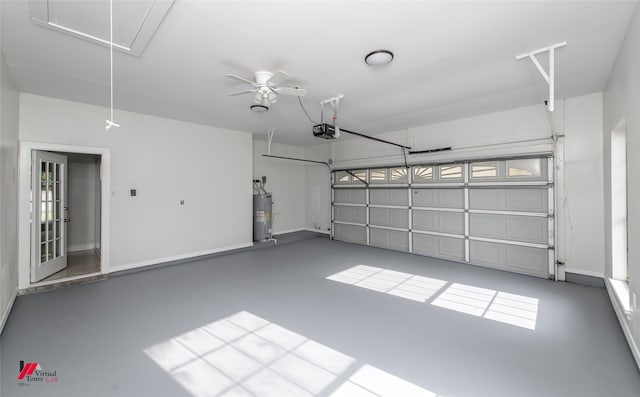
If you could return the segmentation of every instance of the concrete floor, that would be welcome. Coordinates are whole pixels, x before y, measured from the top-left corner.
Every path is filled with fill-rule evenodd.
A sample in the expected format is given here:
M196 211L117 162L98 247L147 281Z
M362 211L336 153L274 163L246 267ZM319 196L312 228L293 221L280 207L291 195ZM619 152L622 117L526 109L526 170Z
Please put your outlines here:
M315 238L120 276L103 281L18 297L0 340L2 396L290 396L442 396L446 397L489 396L640 396L640 376L604 289L552 281L368 247ZM18 381L19 361L38 362L45 374L38 380Z
M82 251L68 252L67 257L67 267L60 271L40 281L51 281L69 277L77 276L95 273L100 271L100 260L95 250L84 250Z

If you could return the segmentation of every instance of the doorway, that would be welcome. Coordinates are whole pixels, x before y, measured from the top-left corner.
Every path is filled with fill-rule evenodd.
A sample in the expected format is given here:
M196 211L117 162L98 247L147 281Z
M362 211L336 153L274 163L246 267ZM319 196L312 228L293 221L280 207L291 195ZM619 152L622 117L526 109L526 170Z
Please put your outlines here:
M20 141L19 174L20 183L19 192L19 289L24 290L33 287L75 280L108 273L109 253L109 183L110 149L102 148ZM66 263L62 267L36 274L35 266L55 257ZM45 162L40 157L36 165L36 153L45 153ZM46 169L42 173L43 162Z
M92 154L57 152L56 155L66 157L65 201L63 209L64 231L64 252L66 256L66 266L34 281L50 281L79 276L84 276L100 272L100 257L101 189L100 178L101 156ZM34 274L32 271L32 283Z

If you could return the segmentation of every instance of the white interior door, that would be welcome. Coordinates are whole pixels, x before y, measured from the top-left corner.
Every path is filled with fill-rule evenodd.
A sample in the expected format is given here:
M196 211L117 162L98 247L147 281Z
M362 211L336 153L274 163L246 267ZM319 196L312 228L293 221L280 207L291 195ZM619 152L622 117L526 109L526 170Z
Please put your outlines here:
M34 150L32 154L32 208L31 228L32 232L31 244L32 248L31 263L31 282L37 282L67 267L66 242L66 190L67 156L41 151Z

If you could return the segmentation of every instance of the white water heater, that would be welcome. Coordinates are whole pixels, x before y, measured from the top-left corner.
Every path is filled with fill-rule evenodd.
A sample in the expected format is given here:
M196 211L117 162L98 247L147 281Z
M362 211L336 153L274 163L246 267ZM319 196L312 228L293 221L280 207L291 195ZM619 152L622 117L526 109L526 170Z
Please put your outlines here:
M272 217L272 193L263 192L265 193L253 194L253 241L256 242L266 241L271 237Z

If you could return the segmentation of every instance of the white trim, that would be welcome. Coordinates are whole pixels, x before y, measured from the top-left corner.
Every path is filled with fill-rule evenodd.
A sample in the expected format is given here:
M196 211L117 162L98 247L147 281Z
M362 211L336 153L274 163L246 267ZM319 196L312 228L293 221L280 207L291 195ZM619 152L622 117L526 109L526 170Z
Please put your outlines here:
M0 335L1 335L12 308L13 305L17 296L18 292L17 287L13 292L10 298L9 303L7 306L0 319Z
M462 208L456 208L434 207L428 207L412 206L412 208L410 209L422 211L442 212L463 213L466 211Z
M533 217L548 218L549 214L546 212L543 213L529 212L507 211L497 210L470 209L468 210L469 214L478 214L497 215L516 216Z
M307 230L304 228L295 228L297 229L292 229L280 231L275 231L272 233L274 237L275 236L276 236L289 233L297 232Z
M609 278L604 278L605 284L607 290L613 307L631 351L638 367L640 370L640 349L633 337L627 315L629 314L624 309L616 292Z
M357 226L366 227L367 225L362 223L358 223L352 222L342 221L334 220L333 223L336 224L340 224Z
M332 205L336 206L353 207L366 207L366 204L352 203L345 203L337 202Z
M396 209L409 210L409 209L408 205L391 205L373 204L369 204L369 208L373 208L392 209Z
M20 290L20 292L26 291L30 288L56 284L75 280L88 278L98 276L99 276L103 273L97 272L82 274L78 275L61 278L52 280L35 282L30 284L28 288Z
M253 246L253 241L249 243L244 243L201 251L182 254L163 258L158 258L111 267L109 273L117 272L127 270L170 262L179 260L188 259L231 250L245 248Z
M110 247L110 161L110 148L93 147L21 140L19 143L18 172L18 289L23 290L32 286L30 282L30 271L31 245L29 197L31 186L31 156L32 150L41 150L74 153L92 154L99 155L101 159L101 256L100 261L102 274L109 273ZM82 275L75 278L82 278Z
M564 273L569 273L587 276L602 278L604 279L605 278L604 274L605 273L586 270L565 267L564 271L566 272Z
M306 228L302 229L302 230L314 232L324 234L329 235L332 233L328 230L325 231L325 230L309 228Z
M465 239L465 236L463 235L447 233L429 231L416 229L412 229L412 233L437 236L453 238L460 239Z
M66 250L67 254L74 252L79 251L93 250L97 248L95 243L86 243L82 244L68 245Z
M548 245L536 243L532 243L521 241L514 241L501 239L481 237L473 236L469 236L469 240L473 241L477 241L493 243L509 245L526 247L543 249L547 249L551 248Z
M538 187L543 186L543 187L553 183L546 180L532 181L505 181L495 180L497 181L485 182L469 182L468 185L470 187L503 187L501 188L510 187L534 186ZM539 176L535 178L540 178Z
M409 229L407 228L398 228L396 227L379 225L369 224L369 227L372 228L388 230L403 232L409 232Z

